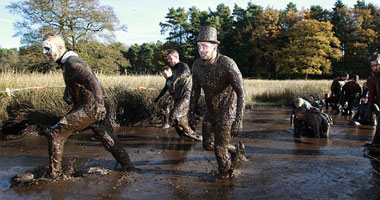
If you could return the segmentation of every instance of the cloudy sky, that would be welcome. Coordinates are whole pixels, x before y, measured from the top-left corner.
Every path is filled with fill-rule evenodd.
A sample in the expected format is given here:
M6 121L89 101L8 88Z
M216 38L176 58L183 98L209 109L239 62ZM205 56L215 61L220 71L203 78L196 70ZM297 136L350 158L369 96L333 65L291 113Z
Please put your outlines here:
M141 44L145 42L155 42L159 40L164 41L166 36L160 34L161 29L159 25L160 22L165 22L165 17L168 12L168 9L173 7L175 8L182 7L187 9L194 6L202 10L215 10L218 4L223 3L230 7L232 11L234 4L246 9L249 0L100 0L102 5L108 5L113 7L116 14L122 24L126 24L128 28L127 32L117 32L117 41L121 42L128 45L137 44ZM12 15L5 7L12 2L16 2L20 0L0 0L0 25L1 29L0 34L0 48L16 48L20 46L20 37L13 37L15 33L13 25L14 22L20 19L19 16ZM284 9L289 2L296 3L297 9L306 8L310 8L311 5L319 5L326 9L332 9L336 1L332 0L257 0L252 3L266 7L272 7L276 9ZM349 7L353 7L356 3L356 0L342 0L343 3ZM372 3L379 6L378 0L366 0L366 3Z

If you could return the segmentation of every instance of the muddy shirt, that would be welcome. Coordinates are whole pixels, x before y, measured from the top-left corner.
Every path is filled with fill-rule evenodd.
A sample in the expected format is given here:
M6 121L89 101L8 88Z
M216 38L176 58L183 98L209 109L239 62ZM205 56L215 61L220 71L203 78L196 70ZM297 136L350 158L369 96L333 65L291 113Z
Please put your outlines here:
M105 96L104 90L95 75L83 60L82 60L77 56L73 55L65 58L65 55L71 52L67 52L63 56L64 59L60 58L57 62L59 66L63 71L63 76L66 86L65 90L65 94L66 98L70 98L72 102L74 107L81 105L90 104L95 102L95 100L102 100Z
M334 79L331 86L331 93L335 95L335 94L338 95L339 95L341 91L344 84L345 84L345 79L344 81L341 77L337 77L339 78Z
M174 100L175 102L183 98L186 92L190 92L191 89L190 84L190 78L191 72L190 74L190 69L186 63L180 62L173 67L174 73L172 76L173 85L174 93L171 92L174 98Z
M373 104L375 103L378 105L380 105L379 98L380 91L379 82L379 74L372 74L374 75L370 75L367 80L368 94L368 103L371 109L373 109Z
M193 84L190 105L190 110L194 111L200 96L201 89L203 89L208 113L215 118L222 119L232 111L236 109L236 116L235 121L242 122L246 100L246 96L243 81L242 75L235 62L230 58L224 55L218 54L214 64L207 64L202 60L200 58L195 61L193 65Z
M360 85L355 81L353 81L351 80L344 84L343 88L342 89L343 94L347 97L345 98L354 98L356 94L360 94L359 95L362 93L362 89Z

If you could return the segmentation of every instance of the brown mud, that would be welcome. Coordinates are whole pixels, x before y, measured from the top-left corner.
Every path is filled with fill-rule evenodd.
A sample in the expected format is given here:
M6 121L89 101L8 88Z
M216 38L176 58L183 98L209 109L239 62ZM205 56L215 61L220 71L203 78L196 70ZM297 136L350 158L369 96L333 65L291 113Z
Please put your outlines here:
M115 130L121 142L127 149L133 163L139 169L131 172L123 172L110 153L105 150L100 142L95 140L91 132L87 132L71 136L65 146L63 165L67 166L72 163L77 171L84 172L77 177L52 182L48 181L23 187L12 187L12 178L19 174L46 168L49 162L47 148L47 140L42 136L29 135L16 140L0 141L0 199L170 199L335 199L380 199L380 162L363 157L363 143L371 139L375 130L358 128L346 125L348 118L341 116L333 116L334 123L331 128L330 137L322 139L293 138L289 123L290 110L286 108L257 107L245 113L244 130L241 136L232 139L232 145L241 140L245 145L248 160L238 168L239 174L235 179L220 180L216 178L217 163L213 152L202 150L202 142L180 141L174 129L162 129L146 127L122 127Z

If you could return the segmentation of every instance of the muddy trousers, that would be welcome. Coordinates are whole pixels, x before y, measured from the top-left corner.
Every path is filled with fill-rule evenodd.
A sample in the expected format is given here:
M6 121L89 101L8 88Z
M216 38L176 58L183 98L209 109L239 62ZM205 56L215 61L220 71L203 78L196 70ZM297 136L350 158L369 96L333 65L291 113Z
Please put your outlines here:
M173 101L170 95L164 102L160 111L163 115L163 121L164 125L162 126L166 127L164 126L169 126L169 117L170 109L173 107L172 102Z
M54 126L53 126L47 136L48 142L48 146L50 165L49 165L51 176L54 178L58 177L61 173L61 165L64 149L64 145L67 139L73 132L81 130L89 126L93 131L98 139L100 139L102 143L106 150L110 152L119 163L125 168L131 167L132 165L128 154L119 142L118 138L116 136L113 132L113 129L108 117L109 116L105 117L102 121L98 121L92 113L94 112L89 111L82 107L80 107L75 109L70 112Z
M230 133L232 124L232 120L222 120L219 122L212 122L208 114L204 118L202 126L203 146L204 149L210 151L214 151L217 160L219 173L222 177L226 177L229 173L233 169L231 156L237 154L236 147L229 144L231 140L231 135Z
M169 120L175 129L177 133L180 137L187 137L192 138L197 140L201 140L201 139L195 132L195 131L190 128L188 118L189 106L190 92L185 92L183 97L179 100L176 101L173 107L170 111L169 116Z
M376 129L375 134L373 139L372 144L380 144L380 122L379 124L380 117L377 117L377 122L378 122L376 126Z

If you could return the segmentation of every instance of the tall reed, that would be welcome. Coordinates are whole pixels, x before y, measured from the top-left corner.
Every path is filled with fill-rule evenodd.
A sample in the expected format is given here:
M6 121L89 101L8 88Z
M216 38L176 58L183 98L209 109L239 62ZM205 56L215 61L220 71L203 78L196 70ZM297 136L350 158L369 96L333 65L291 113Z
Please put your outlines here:
M17 112L17 109L27 108L36 110L49 115L62 116L69 108L62 99L64 82L61 73L57 72L48 74L38 74L0 73L0 114L0 127L13 114ZM157 115L157 105L153 103L152 99L156 96L164 85L165 81L163 77L156 75L110 75L96 74L99 80L113 98L118 106L116 109L117 117L122 118L117 120L123 124L128 124L135 123L142 120L150 120L153 115ZM292 101L295 97L306 97L310 94L321 100L328 91L332 80L268 80L246 79L244 82L247 93L247 109L257 105L290 105ZM42 88L16 91L9 93L3 92L7 89L27 88L29 87L40 87Z

